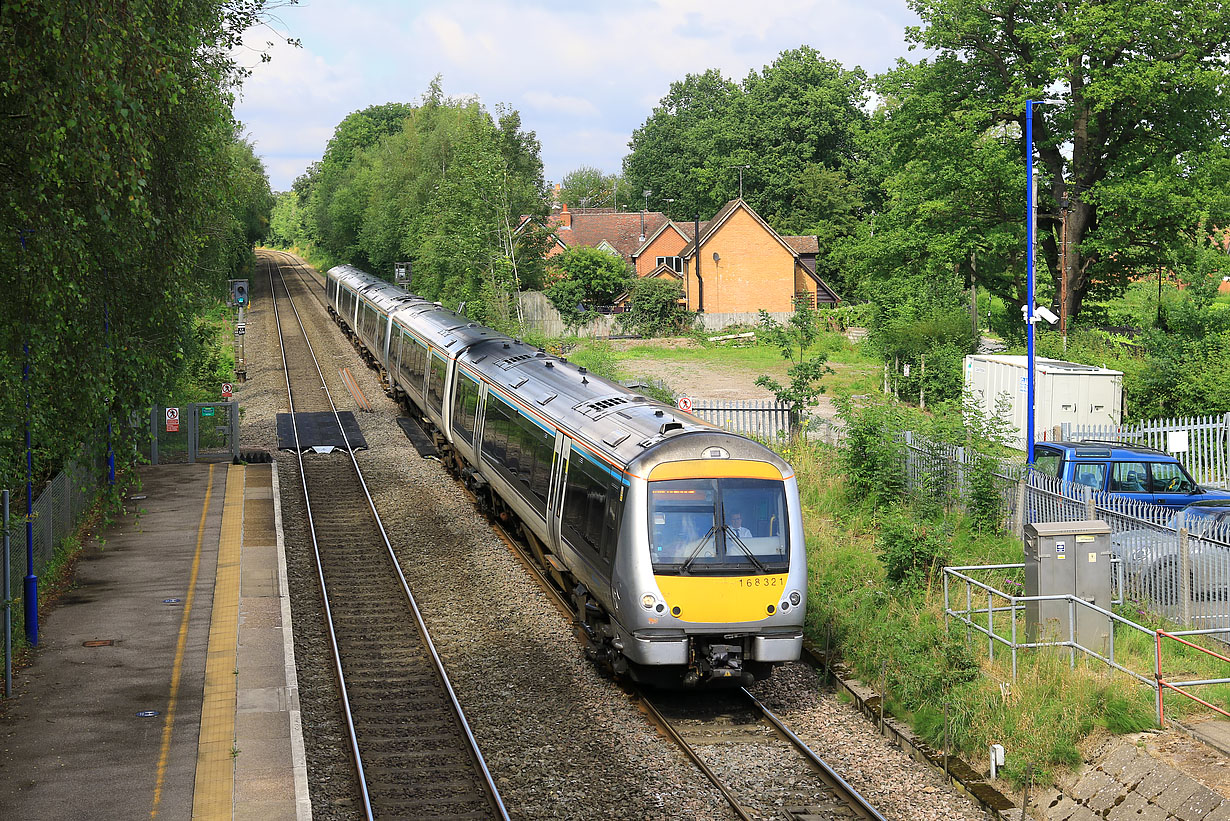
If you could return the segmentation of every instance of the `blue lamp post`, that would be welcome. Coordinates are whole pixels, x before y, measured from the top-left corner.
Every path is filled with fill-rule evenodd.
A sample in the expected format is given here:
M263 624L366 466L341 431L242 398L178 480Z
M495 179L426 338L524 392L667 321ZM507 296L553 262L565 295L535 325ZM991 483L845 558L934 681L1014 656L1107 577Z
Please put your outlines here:
M1035 313L1035 242L1036 198L1033 173L1033 100L1026 100L1026 130L1027 152L1026 164L1027 178L1027 297L1024 314L1027 327L1027 462L1032 465L1035 460L1035 337L1034 333Z

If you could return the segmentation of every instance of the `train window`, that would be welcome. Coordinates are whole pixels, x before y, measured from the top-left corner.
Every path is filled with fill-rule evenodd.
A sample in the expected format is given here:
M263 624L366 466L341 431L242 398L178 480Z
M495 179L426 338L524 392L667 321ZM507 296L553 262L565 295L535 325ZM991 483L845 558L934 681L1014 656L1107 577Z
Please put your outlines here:
M648 507L651 559L656 573L708 573L785 572L789 565L789 531L783 483L779 480L732 478L719 479L700 478L650 482Z
M387 319L376 312L374 315L374 320L376 324L376 349L374 353L378 359L382 358L387 337L388 325Z
M493 462L499 465L504 465L509 433L515 412L505 401L494 394L489 392L486 408L485 424L483 430L483 453Z
M446 365L443 359L437 355L432 355L430 365L430 373L428 385L428 405L438 413L442 412L442 408L446 370Z
M457 389L454 407L453 428L457 435L468 443L472 442L478 400L479 384L470 377L463 374L457 379Z
M532 494L535 506L544 511L549 488L550 474L554 451L555 435L543 429L527 416L517 414L518 465L515 475L525 487L528 494Z
M610 560L614 555L617 545L623 513L623 485L621 481L612 479L608 486L607 495L605 524L603 532L602 553L604 559Z
M596 553L600 550L606 511L607 491L611 476L594 459L573 448L569 461L563 512L563 524L567 531L566 536L571 543L578 546L583 545Z

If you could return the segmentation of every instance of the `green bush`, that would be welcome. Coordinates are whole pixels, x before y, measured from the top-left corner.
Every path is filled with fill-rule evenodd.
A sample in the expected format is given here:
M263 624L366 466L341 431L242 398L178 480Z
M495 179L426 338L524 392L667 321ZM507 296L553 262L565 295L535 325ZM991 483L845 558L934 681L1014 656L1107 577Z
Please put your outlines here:
M932 523L920 522L912 512L894 508L880 521L880 529L875 542L888 581L909 588L917 588L925 586L935 581L942 567L947 564L951 553L948 536Z
M841 454L851 497L866 499L874 506L900 499L905 489L905 477L903 471L904 445L894 437L897 431L905 429L902 411L897 405L878 397L869 398L863 405L857 407L849 397L837 397L835 401L839 416L846 424L846 445Z
M619 324L625 332L644 337L675 335L684 333L692 327L696 314L687 310L679 303L684 296L682 286L678 281L642 278L633 282L629 288L630 296L628 310L619 317Z

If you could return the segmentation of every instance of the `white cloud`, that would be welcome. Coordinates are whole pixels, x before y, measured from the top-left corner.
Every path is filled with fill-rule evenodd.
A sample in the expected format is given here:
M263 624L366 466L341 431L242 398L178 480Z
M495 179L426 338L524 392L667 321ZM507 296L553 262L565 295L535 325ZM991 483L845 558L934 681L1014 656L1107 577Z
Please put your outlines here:
M555 112L581 117L597 116L600 112L595 104L581 97L557 95L547 91L536 90L527 92L521 96L535 110Z
M272 63L256 65L237 112L257 141L275 187L286 188L291 180L275 177L309 157L318 159L335 125L348 113L377 103L417 101L433 77L440 74L446 95L475 94L490 110L500 103L521 107L523 127L539 134L547 178L558 179L581 163L617 171L633 130L641 125L673 81L714 67L737 81L774 60L780 52L806 43L850 68L859 64L872 73L887 69L904 51L903 28L917 21L902 0L783 0L751 6L744 0L627 0L620 4L586 3L568 5L534 0L420 0L414 3L372 0L359 4L337 0L310 0L280 12L287 35L302 38L303 49L274 48ZM263 29L251 35L254 46L278 37Z

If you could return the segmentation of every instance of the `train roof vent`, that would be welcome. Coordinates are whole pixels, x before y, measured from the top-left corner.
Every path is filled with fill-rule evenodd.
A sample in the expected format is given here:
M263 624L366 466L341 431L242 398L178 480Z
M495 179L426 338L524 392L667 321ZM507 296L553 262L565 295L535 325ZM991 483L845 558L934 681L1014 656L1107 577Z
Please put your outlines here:
M497 364L502 368L507 370L519 363L529 359L534 358L534 354L520 354L503 360Z
M616 429L602 439L604 443L611 447L616 447L629 437L629 433L618 429Z
M574 407L584 415L595 419L611 409L628 403L632 399L626 395L617 395L589 402L584 402Z

